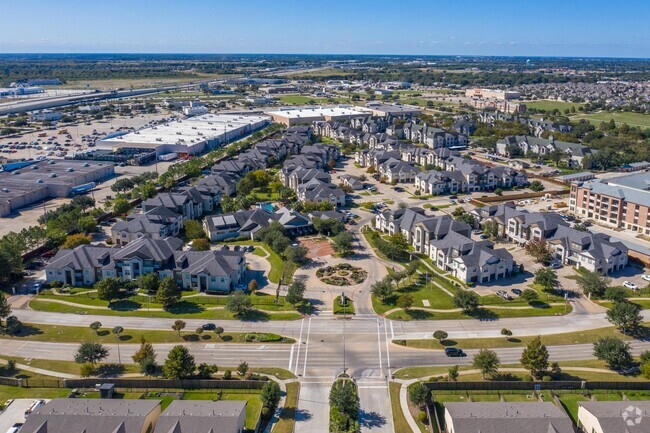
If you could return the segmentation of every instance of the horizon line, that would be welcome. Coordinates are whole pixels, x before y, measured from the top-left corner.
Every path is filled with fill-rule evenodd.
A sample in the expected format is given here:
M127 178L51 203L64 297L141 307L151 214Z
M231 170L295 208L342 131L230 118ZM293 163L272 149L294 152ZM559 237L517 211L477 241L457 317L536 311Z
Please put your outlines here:
M208 52L110 52L45 52L29 51L27 52L0 52L0 56L13 55L157 55L161 56L168 55L185 55L208 56L213 55L238 56L328 56L351 57L359 56L370 57L433 57L486 58L520 58L557 59L574 59L578 60L585 59L595 60L604 59L629 60L650 60L650 57L622 57L602 55L598 56L563 55L510 55L488 54L392 54L370 53L359 53L355 54L347 53L276 53L230 52L216 52L212 53Z

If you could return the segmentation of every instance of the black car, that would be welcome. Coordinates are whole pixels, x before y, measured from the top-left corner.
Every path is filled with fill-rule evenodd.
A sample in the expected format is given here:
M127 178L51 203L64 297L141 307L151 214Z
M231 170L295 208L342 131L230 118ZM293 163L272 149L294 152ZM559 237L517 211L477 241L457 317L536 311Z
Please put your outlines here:
M518 296L521 296L522 292L520 289L512 289L511 292Z
M216 329L216 325L213 323L207 323L202 325L202 329L206 331L211 331L215 329Z
M451 357L463 357L467 356L465 352L463 352L463 350L455 348L446 348L445 351L446 356Z

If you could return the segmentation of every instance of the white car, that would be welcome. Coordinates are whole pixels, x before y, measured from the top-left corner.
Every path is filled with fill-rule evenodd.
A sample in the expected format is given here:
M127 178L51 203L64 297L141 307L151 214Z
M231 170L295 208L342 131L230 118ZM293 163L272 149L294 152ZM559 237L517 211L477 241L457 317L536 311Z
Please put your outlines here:
M643 276L642 279L646 281L649 281L650 283L650 274L647 274Z
M632 290L639 290L639 287L635 284L629 281L624 281L623 284L623 286Z

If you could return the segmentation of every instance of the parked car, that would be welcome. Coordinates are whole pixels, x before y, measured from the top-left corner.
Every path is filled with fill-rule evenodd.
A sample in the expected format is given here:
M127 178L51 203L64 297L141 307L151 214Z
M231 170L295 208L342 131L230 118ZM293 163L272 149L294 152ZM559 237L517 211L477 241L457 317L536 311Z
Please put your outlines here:
M202 329L206 331L211 331L215 329L216 329L216 325L213 323L207 323L202 325Z
M623 286L629 289L634 290L639 290L639 287L635 284L629 281L624 281L623 284Z
M498 296L504 299L508 300L512 299L512 296L508 294L508 293L502 290L500 290L496 292L497 296Z
M642 279L646 281L649 281L650 283L650 274L647 274L643 276Z
M512 289L511 292L516 295L519 296L521 296L522 292L522 290L518 289Z
M481 239L488 239L489 237L489 236L485 234L482 234L478 237Z
M29 294L30 293L38 294L42 288L42 282L38 281L34 283L29 290Z
M562 263L555 261L557 262L553 262L548 266L552 269L559 269L563 267Z
M445 353L447 357L464 357L468 355L462 350L457 348L445 348Z

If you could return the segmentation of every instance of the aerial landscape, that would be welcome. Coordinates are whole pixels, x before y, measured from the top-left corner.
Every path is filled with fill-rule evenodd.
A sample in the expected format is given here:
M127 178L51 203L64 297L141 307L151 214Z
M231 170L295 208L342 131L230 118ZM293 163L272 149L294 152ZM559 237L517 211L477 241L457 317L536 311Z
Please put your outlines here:
M313 2L288 0L99 2L6 0L7 17L0 29L0 433L650 433L650 26L650 4L633 0L623 2L550 0L542 6L508 0L439 2L376 0Z

